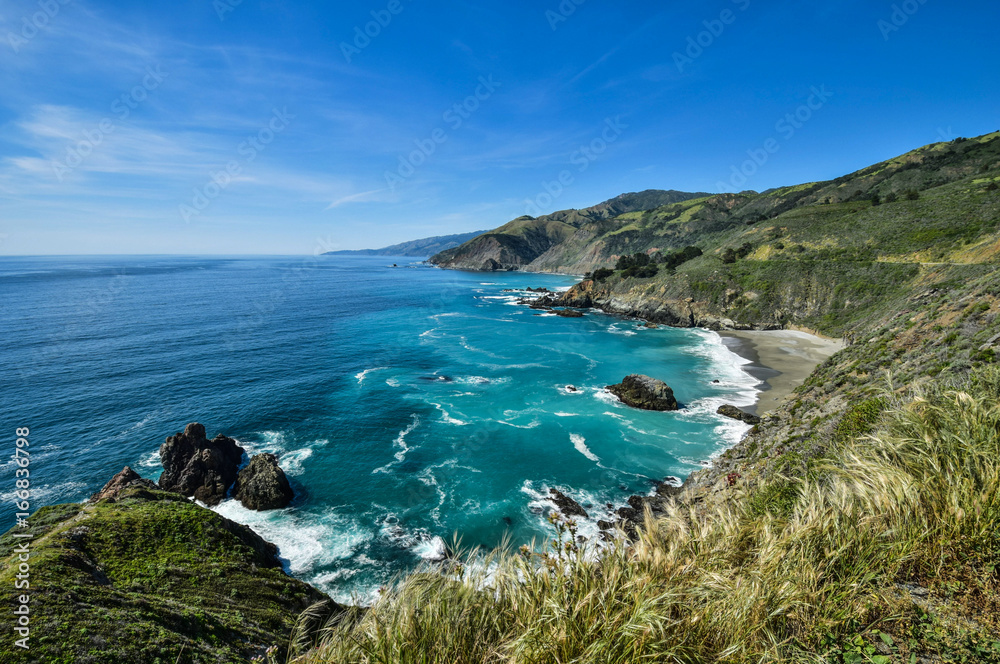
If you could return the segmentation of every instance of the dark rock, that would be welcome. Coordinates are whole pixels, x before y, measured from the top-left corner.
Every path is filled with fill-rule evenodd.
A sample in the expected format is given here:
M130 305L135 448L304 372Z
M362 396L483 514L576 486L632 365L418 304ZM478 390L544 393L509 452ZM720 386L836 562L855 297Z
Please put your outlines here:
M148 489L156 489L157 485L150 480L142 478L132 469L127 466L121 472L117 474L98 492L91 496L90 502L96 502L102 500L116 500L123 490L133 487L142 487Z
M639 409L657 411L671 411L678 410L678 404L671 388L665 382L643 375L629 375L619 384L606 387L625 404Z
M612 530L615 526L613 524L607 521L603 520L599 520L597 523L598 528L602 531Z
M234 497L249 509L260 511L285 508L295 496L286 477L278 463L277 457L272 454L260 454L254 456L246 467L240 471L233 488Z
M640 517L640 513L633 508L628 508L624 507L617 510L617 514L623 521L637 523Z
M159 488L174 491L188 497L193 497L210 506L220 503L236 479L244 451L233 439L220 435L210 441L206 438L204 425L193 423L187 426L184 432L168 437L160 449L160 456L164 471L159 480Z
M751 425L759 424L762 420L758 416L748 413L734 406L728 404L719 407L717 413L724 416L744 422Z
M668 498L676 496L682 493L682 484L676 477L668 477L665 481L657 484L656 489L656 494L663 498Z
M716 379L711 382L714 384L720 384L721 381L717 379Z
M553 292L544 287L536 288L527 287L527 292L538 293L550 293Z
M572 385L567 385L565 388L568 392L575 393L579 392L579 389Z
M577 502L564 494L555 488L549 490L551 500L555 503L560 512L567 516L578 516L586 518L588 514L582 506Z
M585 317L583 313L579 311L571 309L562 309L555 311L556 315L561 317L572 318L580 318Z

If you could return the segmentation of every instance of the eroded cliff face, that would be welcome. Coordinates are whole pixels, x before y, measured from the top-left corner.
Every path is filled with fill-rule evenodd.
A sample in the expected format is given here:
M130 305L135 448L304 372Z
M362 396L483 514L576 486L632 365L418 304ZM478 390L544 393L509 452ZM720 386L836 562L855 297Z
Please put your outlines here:
M553 305L580 308L597 308L606 313L640 318L649 322L682 328L697 327L715 330L783 329L785 325L781 312L773 312L752 322L731 318L728 309L703 300L697 300L679 289L672 289L664 285L634 280L609 284L585 280L554 300Z

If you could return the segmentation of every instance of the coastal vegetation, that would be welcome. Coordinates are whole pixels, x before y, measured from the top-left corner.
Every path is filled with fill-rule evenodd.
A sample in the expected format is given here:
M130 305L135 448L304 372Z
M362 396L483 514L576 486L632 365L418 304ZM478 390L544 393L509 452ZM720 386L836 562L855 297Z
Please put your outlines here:
M114 499L91 503L44 507L30 518L30 529L17 532L30 534L32 636L28 652L15 647L9 620L0 629L0 661L48 664L174 664L178 662L245 662L273 645L281 656L298 613L326 596L305 583L285 574L274 547L249 530L175 493L138 486L127 489ZM0 538L0 583L12 590L17 571L15 546L21 542L11 531Z

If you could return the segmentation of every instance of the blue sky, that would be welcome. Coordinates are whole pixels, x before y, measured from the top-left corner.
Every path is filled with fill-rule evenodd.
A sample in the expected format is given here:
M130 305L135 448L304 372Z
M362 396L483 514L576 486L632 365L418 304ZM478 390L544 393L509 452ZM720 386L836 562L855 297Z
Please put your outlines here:
M611 3L594 0L431 2L392 0L293 3L268 0L179 0L165 4L77 0L13 0L0 10L0 254L172 253L177 254L307 254L322 250L374 247L421 237L496 227L517 216L592 205L623 192L655 188L695 191L757 190L838 176L930 142L1000 129L1000 58L997 3L926 0L810 3L752 0Z

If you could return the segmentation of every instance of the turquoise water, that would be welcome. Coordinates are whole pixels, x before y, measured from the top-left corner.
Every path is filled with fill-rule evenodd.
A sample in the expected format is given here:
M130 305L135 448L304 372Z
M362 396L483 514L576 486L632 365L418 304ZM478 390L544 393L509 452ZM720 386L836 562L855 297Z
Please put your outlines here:
M633 494L650 492L652 480L685 476L737 440L747 427L713 414L720 403L753 404L756 384L713 332L644 328L637 322L590 312L583 319L564 319L519 306L509 289L570 287L573 277L513 273L481 274L440 271L400 257L240 258L0 258L0 297L3 303L0 367L9 380L0 398L4 432L28 425L32 430L35 506L86 498L127 463L152 479L159 476L158 445L193 420L238 439L250 452L276 452L298 495L288 510L255 514L230 501L217 508L223 515L247 524L278 545L290 571L342 599L364 599L393 576L437 557L456 532L465 546L495 547L506 535L516 546L546 535L547 488L558 486L589 508L592 519L582 526L585 533ZM602 388L637 371L667 380L685 408L677 413L649 413L626 408ZM0 465L1 523L11 522L14 465Z

